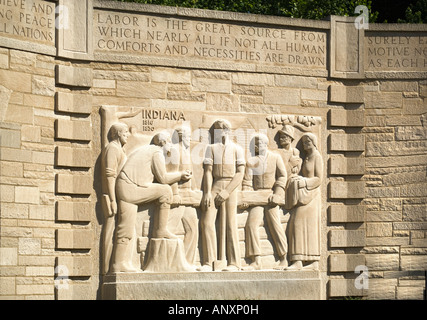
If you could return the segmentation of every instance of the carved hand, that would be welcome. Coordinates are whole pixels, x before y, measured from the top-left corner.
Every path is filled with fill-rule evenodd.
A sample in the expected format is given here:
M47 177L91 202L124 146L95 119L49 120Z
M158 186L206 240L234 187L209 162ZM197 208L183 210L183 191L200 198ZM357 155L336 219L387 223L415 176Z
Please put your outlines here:
M177 195L173 195L173 204L177 204L177 205L182 203L182 199L180 195L176 194Z
M306 180L305 179L302 179L298 180L298 187L299 189L304 188L307 186Z
M225 200L227 200L229 196L229 194L226 190L222 190L220 193L219 192L215 198L215 204L218 208Z
M296 156L291 156L289 160L290 165L293 167L298 166L302 160L301 159L300 157Z
M111 212L111 216L112 216L116 215L118 207L117 206L117 202L113 200L110 202Z
M192 176L192 172L190 170L186 170L182 172L181 175L181 180L186 181L190 180Z
M273 194L269 196L268 200L269 204L271 204L275 206L280 204L281 203L281 199L280 195Z
M205 208L203 209L207 209L210 205L212 201L212 195L209 191L208 193L204 194L202 200L202 206Z
M245 202L244 202L240 204L238 208L242 210L246 210L249 206L249 204Z

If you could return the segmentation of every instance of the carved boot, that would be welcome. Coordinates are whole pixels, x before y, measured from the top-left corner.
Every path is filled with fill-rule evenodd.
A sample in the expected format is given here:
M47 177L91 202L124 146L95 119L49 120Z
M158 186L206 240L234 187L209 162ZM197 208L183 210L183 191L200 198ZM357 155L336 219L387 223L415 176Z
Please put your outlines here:
M138 271L134 268L129 265L128 260L128 252L129 240L124 238L121 242L120 239L116 245L114 259L113 264L111 269L113 273L122 272L134 272Z
M160 206L158 213L153 222L154 222L153 234L153 238L158 238L163 239L161 238L170 239L177 239L178 237L170 232L167 227L168 220L170 208L170 206L164 204Z

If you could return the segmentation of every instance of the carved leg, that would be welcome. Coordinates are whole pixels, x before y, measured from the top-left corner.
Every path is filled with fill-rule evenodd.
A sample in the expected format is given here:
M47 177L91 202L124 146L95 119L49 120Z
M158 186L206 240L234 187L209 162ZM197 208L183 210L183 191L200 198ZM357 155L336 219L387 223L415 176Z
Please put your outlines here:
M206 210L206 211L202 213L201 219L201 223L203 258L203 265L206 266L203 271L207 271L212 270L212 264L217 258L217 243L215 222L217 211L214 205L213 205Z
M129 247L134 234L137 210L137 205L132 204L124 201L119 201L119 221L117 227L117 238L114 255L112 268L112 272L135 272L140 271L132 267L131 257Z
M177 239L177 236L173 234L168 230L167 226L170 208L170 205L166 203L161 203L157 215L154 216L153 223L154 221L153 230L153 238Z
M286 258L287 251L288 247L287 242L287 238L284 230L280 221L279 206L277 206L272 208L268 208L266 213L268 225L273 238L273 241L276 247L277 252L280 258L279 269L283 270L284 268L288 267L288 262Z
M196 252L197 245L199 233L198 230L198 222L196 209L192 207L186 207L182 218L182 222L184 227L185 233L184 242L184 246L186 253L186 258L189 263L193 264Z
M249 265L256 270L260 270L262 268L260 255L261 255L260 243L259 232L259 228L262 223L264 212L263 214L264 208L257 206L250 209L249 212L248 217L245 228L246 242L246 256L251 258L253 262Z
M129 259L129 250L130 240L126 238L119 240L118 241L116 245L114 257L114 262L111 269L113 273L122 272L135 272L140 271L130 266Z

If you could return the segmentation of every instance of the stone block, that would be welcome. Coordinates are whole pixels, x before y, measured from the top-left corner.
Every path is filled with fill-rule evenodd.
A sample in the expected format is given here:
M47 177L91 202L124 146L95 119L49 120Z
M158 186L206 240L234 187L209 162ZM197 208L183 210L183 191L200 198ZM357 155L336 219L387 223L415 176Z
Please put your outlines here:
M275 85L281 87L302 88L313 89L317 89L318 85L318 82L316 78L312 77L295 76L285 75L275 75Z
M304 100L326 101L327 101L328 96L327 91L323 90L305 89L301 89L301 99Z
M36 95L40 95L53 97L55 94L55 80L54 78L42 76L34 75L32 79L32 94Z
M330 198L335 199L363 199L365 196L365 181L330 181L329 186L329 194Z
M68 276L72 277L79 276L92 276L92 262L90 256L61 256L57 258L56 266L62 266L61 271L63 271L65 267L68 272Z
M202 78L198 78L194 77L192 81L192 84L194 91L199 91L217 93L231 93L231 81L229 80L216 79Z
M0 266L15 266L18 264L17 253L17 248L0 248Z
M40 200L40 192L39 187L21 186L16 186L15 189L15 202L18 203L22 203L39 204Z
M93 234L92 230L77 230L61 229L57 229L56 232L56 249L91 249L93 245Z
M27 93L31 93L32 89L32 80L31 82L32 77L30 73L18 72L0 69L0 83L5 87L13 91Z
M352 86L334 85L330 85L329 96L330 94L329 100L330 102L343 103L364 103L364 86Z
M92 95L61 92L58 92L56 96L56 110L62 112L72 113L85 114L90 114L92 110Z
M56 219L59 221L70 221L83 222L87 222L91 221L91 213L92 215L91 207L89 202L80 202L62 201L58 201L56 209Z
M364 28L355 28L355 17L331 16L330 45L330 76L340 78L364 78L364 65L363 61L364 53Z
M365 127L365 112L362 110L349 110L335 109L331 109L330 114L330 126L335 127Z
M361 222L365 222L365 210L366 212L365 206L361 205L331 205L329 208L329 221L332 223L342 223Z
M390 80L386 81L381 81L380 84L380 91L389 92L418 92L418 82L416 81L405 81L393 80Z
M330 279L329 282L329 297L333 298L334 297L358 296L365 296L369 293L367 289L358 289L356 286L356 280L354 279Z
M57 139L76 140L85 141L92 141L92 129L91 122L86 120L71 120L57 119L55 124L56 126L56 131L55 131Z
M320 278L319 272L309 270L302 272L289 271L283 272L265 270L260 272L206 272L165 273L161 274L149 272L133 273L119 273L112 275L107 275L102 287L103 299L126 300L130 299L143 300L221 300L287 300L310 300L324 299L325 286Z
M350 134L330 133L330 146L329 151L359 151L361 152L365 150L365 136L362 134Z
M329 272L355 272L356 267L361 265L365 266L365 255L361 254L331 254L329 257L329 267L330 265Z
M417 254L419 255L402 255L401 258L400 262L401 270L416 271L422 270L426 270L427 268L427 255Z
M282 88L278 87L266 87L264 91L264 103L269 104L279 105L283 105L300 106L300 94L299 90L295 89Z
M62 146L58 146L56 154L56 165L66 167L74 167L89 168L93 166L92 161L90 149L86 148L74 148Z
M368 222L366 226L366 233L367 237L391 237L393 234L393 226L391 222Z
M361 247L365 246L366 241L365 240L365 230L329 230L329 243L331 247Z
M41 239L31 238L19 238L18 245L18 254L21 255L40 255L41 253Z
M93 83L93 74L91 68L75 67L71 66L57 65L56 68L56 83L60 85L72 86L77 87L92 87Z
M365 109L388 109L401 108L402 106L403 95L399 92L365 92Z
M93 188L92 186L93 182L92 178L88 175L84 175L80 174L78 175L62 174L57 174L56 179L56 192L59 194L77 194L86 195L91 194Z
M96 294L94 294L87 282L75 281L70 281L68 278L65 286L61 287L55 288L55 293L57 300L96 300Z
M396 298L398 300L424 300L424 292L425 288L421 285L416 287L410 286L406 287L397 287Z
M64 27L57 28L57 42L58 56L74 59L81 59L85 60L89 59L93 59L93 36L94 32L93 27L93 4L92 0L75 1L67 0L60 0L59 5L59 16L66 15L67 18L59 19L60 22L64 23Z
M365 159L361 157L347 157L331 156L329 164L329 171L331 175L364 175L365 171Z
M366 264L370 271L394 271L399 270L399 254L397 253L383 253L385 254L380 253L378 254L366 254Z
M167 83L148 83L133 81L117 81L117 96L122 97L138 97L148 99L165 99L167 94Z
M36 126L28 125L22 125L21 130L21 139L22 141L35 142L41 142L41 131L40 127Z
M13 130L0 128L0 147L16 148L19 149L21 145L21 132L17 130Z
M191 72L186 70L174 69L165 69L157 68L152 70L151 77L151 81L156 82L177 83L190 83L191 81Z
M14 277L4 277L4 276L0 278L0 297L8 295L15 295L16 291L16 278Z

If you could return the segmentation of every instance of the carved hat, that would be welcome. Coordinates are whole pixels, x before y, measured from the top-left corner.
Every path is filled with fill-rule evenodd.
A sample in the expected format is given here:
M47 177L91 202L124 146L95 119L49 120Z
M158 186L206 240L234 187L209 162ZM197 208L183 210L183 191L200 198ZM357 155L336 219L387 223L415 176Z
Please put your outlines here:
M280 134L285 134L292 138L293 140L295 139L294 136L294 127L289 125L284 125L279 131Z

